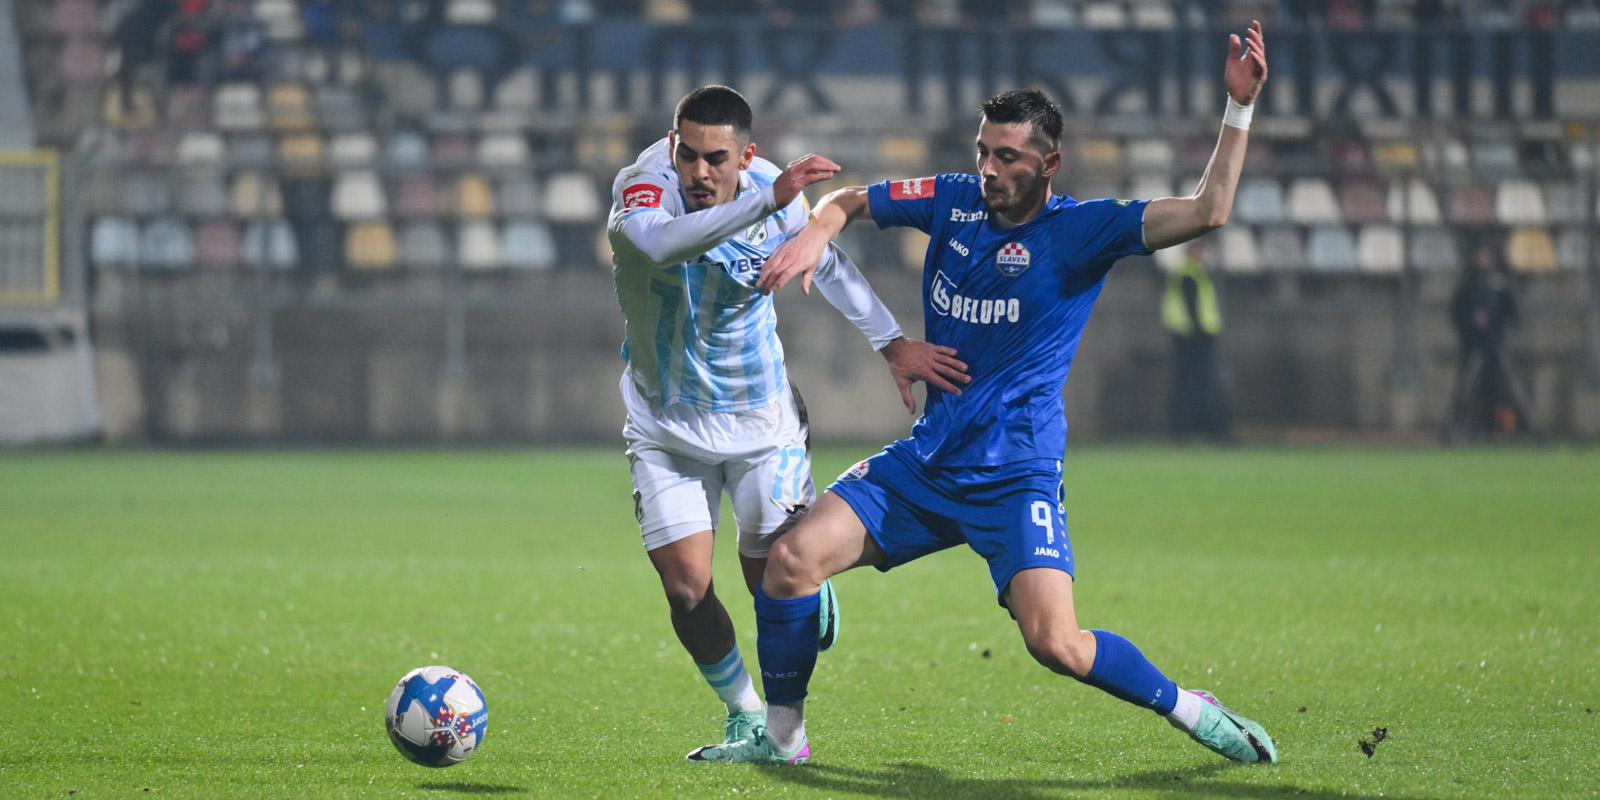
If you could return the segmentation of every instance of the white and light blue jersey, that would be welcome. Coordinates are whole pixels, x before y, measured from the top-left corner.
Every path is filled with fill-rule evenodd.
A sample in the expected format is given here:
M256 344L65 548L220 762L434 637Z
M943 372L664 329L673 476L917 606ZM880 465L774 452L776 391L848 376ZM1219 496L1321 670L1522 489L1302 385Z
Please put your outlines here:
M665 138L643 152L636 163L620 172L613 185L613 203L609 224L617 297L627 325L622 353L637 387L657 406L683 403L719 413L762 408L789 391L772 298L754 288L762 265L778 245L807 222L808 208L802 196L782 209L773 209L771 184L781 170L760 157L741 173L738 196L731 202L688 215Z

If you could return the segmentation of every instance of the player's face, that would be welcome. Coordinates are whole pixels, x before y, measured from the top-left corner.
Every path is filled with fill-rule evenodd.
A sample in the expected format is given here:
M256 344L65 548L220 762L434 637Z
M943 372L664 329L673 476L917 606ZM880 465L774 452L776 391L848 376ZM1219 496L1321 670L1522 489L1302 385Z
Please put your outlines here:
M994 123L982 120L976 144L978 173L982 179L983 198L989 207L1017 222L1025 221L1037 213L1048 199L1050 178L1059 168L1059 153L1052 150L1044 152L1032 134L1031 122Z
M748 169L755 154L755 145L744 141L731 125L709 126L683 120L675 132L668 135L682 190L687 200L689 211L697 211L731 201L737 194L740 170Z

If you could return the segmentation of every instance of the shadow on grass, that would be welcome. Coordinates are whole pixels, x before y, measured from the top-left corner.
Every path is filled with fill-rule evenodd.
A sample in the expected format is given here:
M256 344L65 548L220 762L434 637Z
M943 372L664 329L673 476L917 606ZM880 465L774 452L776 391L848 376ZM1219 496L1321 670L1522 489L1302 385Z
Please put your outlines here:
M1178 797L1209 797L1263 800L1288 796L1305 800L1376 800L1376 796L1307 789L1290 785L1248 785L1206 780L1235 769L1262 769L1246 765L1219 763L1202 767L1155 770L1102 780L962 778L934 767L913 763L890 763L881 770L859 769L813 764L802 767L767 765L757 767L775 779L820 791L847 792L886 797L980 798L984 800L1042 800L1082 792L1102 793L1114 790L1163 791ZM1385 800L1407 800L1402 797L1384 795Z
M417 788L425 791L444 792L452 792L466 794L482 794L487 795L524 793L530 790L526 788L515 786L473 783L467 782L454 782L450 783L417 783Z

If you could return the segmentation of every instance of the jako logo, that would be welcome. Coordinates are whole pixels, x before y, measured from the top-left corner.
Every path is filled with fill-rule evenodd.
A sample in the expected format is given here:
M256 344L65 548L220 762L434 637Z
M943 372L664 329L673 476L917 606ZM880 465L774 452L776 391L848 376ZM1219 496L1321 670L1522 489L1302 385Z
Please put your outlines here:
M958 241L953 237L948 243L949 246L964 257L969 256L969 248Z
M794 678L798 677L800 673L797 671L782 673L774 673L763 670L761 673L764 678L777 678L781 679L788 678Z
M1048 556L1054 558L1060 558L1060 553L1057 549L1045 547L1037 547L1035 551L1034 555L1039 556L1039 555Z

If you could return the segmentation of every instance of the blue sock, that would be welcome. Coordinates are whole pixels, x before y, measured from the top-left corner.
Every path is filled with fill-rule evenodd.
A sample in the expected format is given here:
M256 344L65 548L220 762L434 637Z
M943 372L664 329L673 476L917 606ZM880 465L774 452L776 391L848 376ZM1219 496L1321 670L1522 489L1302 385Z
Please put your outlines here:
M1095 660L1088 676L1079 680L1127 702L1153 710L1164 716L1172 712L1177 701L1178 687L1145 658L1135 645L1120 635L1107 631L1095 629L1091 631L1098 643Z
M791 599L774 599L758 587L754 604L757 622L757 647L766 699L769 705L797 703L806 697L808 685L816 663L818 651L817 633L819 624L820 592L806 597Z

